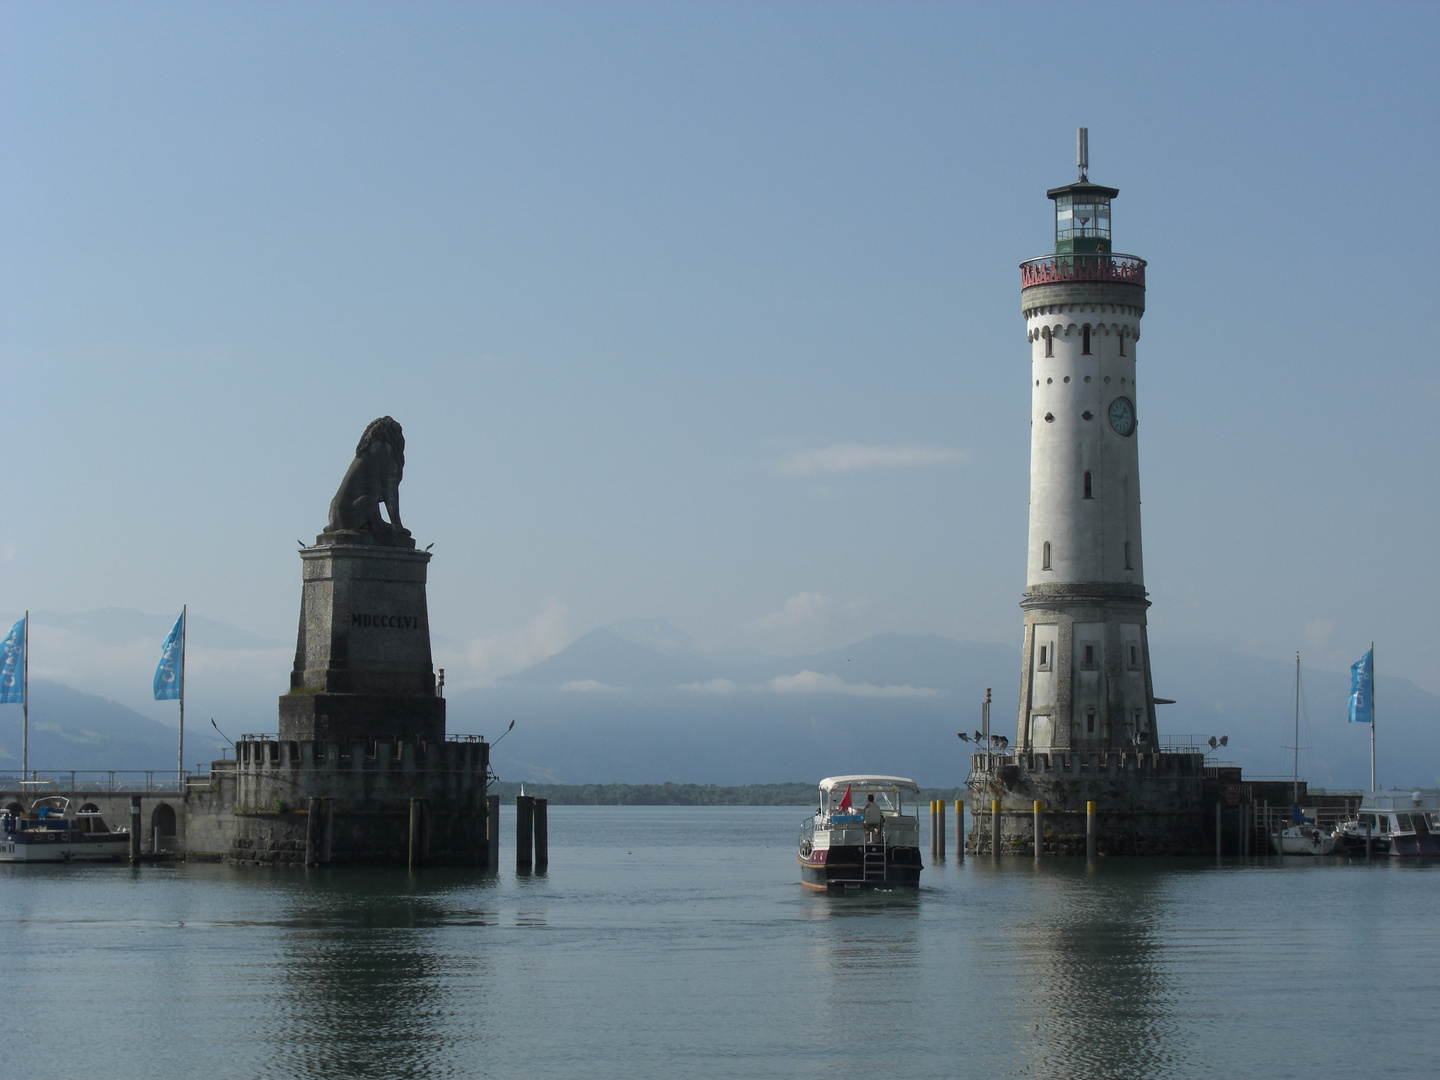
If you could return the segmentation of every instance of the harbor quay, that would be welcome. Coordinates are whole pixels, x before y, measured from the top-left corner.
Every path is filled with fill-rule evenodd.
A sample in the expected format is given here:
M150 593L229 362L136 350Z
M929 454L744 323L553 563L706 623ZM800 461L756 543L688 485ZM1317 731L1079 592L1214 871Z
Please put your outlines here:
M1050 856L1191 855L1246 856L1270 852L1272 835L1291 822L1293 806L1303 804L1321 826L1332 827L1355 816L1364 796L1358 791L1329 792L1310 788L1306 782L1272 778L1245 780L1240 767L1208 764L1199 748L1192 751L1094 754L973 754L968 785L972 825L961 846L968 854Z
M406 865L487 866L489 845L487 802L488 746L477 737L460 736L437 743L375 741L348 745L251 737L236 742L237 758L213 761L208 775L187 775L183 791L171 782L168 789L146 784L64 782L63 774L49 787L0 785L0 806L19 813L36 795L64 795L75 812L100 814L112 829L128 826L133 832L132 855L252 865Z

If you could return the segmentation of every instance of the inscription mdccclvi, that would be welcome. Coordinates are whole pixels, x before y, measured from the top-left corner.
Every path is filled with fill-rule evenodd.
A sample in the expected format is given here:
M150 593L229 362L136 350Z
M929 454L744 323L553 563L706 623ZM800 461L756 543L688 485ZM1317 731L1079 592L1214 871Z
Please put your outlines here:
M351 618L351 627L371 627L405 629L418 629L420 624L420 617L397 615L379 615L354 613Z

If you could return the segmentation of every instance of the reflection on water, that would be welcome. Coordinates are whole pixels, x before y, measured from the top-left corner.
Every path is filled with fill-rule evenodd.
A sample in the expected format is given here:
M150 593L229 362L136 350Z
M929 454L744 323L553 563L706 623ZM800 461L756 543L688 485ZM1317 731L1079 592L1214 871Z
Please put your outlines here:
M313 871L282 894L291 922L310 921L285 933L275 973L274 1023L287 1032L262 1072L267 1075L302 1077L416 1077L442 1074L460 1028L456 1005L463 1000L465 1011L485 1008L489 984L485 951L442 947L441 927L465 925L476 945L482 928L498 921L492 912L456 910L455 899L420 877L381 877Z
M997 950L1003 950L1030 992L1018 998L1012 1031L1031 1071L1041 1076L1112 1076L1116 1062L1125 1062L1128 1074L1140 1076L1168 1075L1181 1070L1186 1058L1185 1030L1174 1021L1176 994L1161 963L1157 928L1166 900L1165 878L1149 867L1137 871L1115 860L1101 872L1076 860L1053 860L1036 865L1015 860L1012 873L1030 874L1033 880L1025 898L1028 910L992 942Z
M792 808L552 808L550 874L259 870L218 867L0 867L0 956L28 1015L84 1017L83 1032L60 1040L11 1040L4 1076L514 1077L668 1080L705 1071L743 1077L1289 1077L1431 1074L1427 1040L1393 1038L1393 1032L1428 1030L1440 944L1425 924L1440 869L1295 860L1216 865L1213 860L970 860L930 866L920 891L819 895L799 886Z

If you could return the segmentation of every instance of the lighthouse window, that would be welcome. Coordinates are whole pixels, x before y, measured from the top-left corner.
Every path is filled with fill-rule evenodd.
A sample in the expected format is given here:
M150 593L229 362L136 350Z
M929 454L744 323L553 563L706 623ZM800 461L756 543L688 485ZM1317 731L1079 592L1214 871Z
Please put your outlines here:
M1085 355L1091 355L1091 327L1087 324L1082 329L1082 353Z
M1050 659L1048 646L1043 644L1039 646L1038 661L1038 670L1049 670L1050 664Z
M1084 646L1084 666L1087 668L1093 668L1095 664L1095 649L1094 645L1088 644Z
M1047 413L1044 418L1047 423L1053 423L1054 419L1053 413Z
M1123 332L1119 336L1119 356L1126 356L1125 343L1125 336Z
M1093 499L1092 482L1092 473L1088 471L1084 473L1083 482L1083 499Z
M1095 731L1095 710L1089 707L1086 714L1086 732L1092 735Z
M1051 543L1047 541L1043 543L1042 552L1042 570L1051 570Z
M1050 329L1048 327L1043 329L1042 333L1045 341L1045 357L1053 357L1053 341Z
M1129 662L1132 669L1138 668L1138 647L1132 644L1129 648L1129 652L1130 658Z
M1131 561L1131 541L1125 541L1124 546L1124 568L1128 570L1133 568Z

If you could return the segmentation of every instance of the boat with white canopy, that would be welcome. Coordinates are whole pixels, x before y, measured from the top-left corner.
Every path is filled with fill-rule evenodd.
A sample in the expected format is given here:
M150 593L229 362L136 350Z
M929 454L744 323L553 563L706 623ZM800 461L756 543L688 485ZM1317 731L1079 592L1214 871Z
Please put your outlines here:
M918 785L910 778L867 774L830 777L820 781L820 804L815 814L802 821L797 858L804 886L823 889L917 887L923 865L919 846Z

